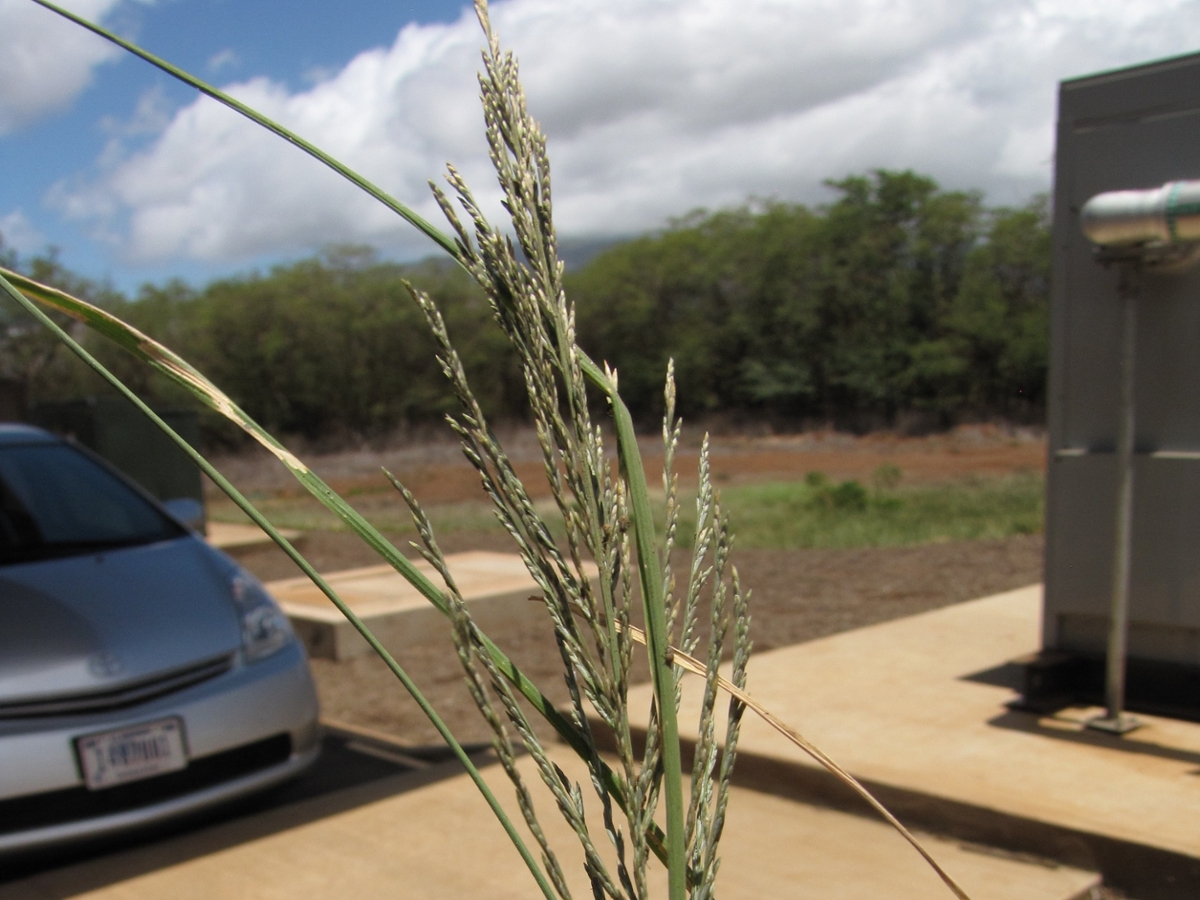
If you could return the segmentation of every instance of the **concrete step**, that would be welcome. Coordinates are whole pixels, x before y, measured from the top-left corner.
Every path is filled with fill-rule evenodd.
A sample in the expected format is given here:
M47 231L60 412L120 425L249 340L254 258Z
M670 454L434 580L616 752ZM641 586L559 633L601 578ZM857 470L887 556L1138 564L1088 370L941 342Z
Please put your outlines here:
M241 551L267 546L273 543L272 539L256 525L249 523L229 523L211 521L207 523L205 536L209 543L221 550L234 555ZM302 538L303 532L290 529L278 529L282 536L294 543Z
M416 644L451 640L448 620L390 566L386 564L329 573L324 577L391 653L398 653ZM518 555L479 551L447 555L447 565L475 620L486 633L491 626L518 621L545 627L546 613L541 602L534 600L542 594ZM371 653L369 645L321 591L306 576L267 583L267 588L281 605L312 657L340 660ZM428 563L421 559L414 564L440 588L442 579Z

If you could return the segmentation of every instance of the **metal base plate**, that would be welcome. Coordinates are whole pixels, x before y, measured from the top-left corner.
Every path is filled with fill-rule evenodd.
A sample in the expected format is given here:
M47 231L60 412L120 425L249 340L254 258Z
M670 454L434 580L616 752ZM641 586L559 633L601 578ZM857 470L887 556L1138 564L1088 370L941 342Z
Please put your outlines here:
M1088 728L1118 735L1123 735L1143 726L1145 723L1136 717L1125 713L1121 713L1115 717L1101 716L1088 720L1086 724Z

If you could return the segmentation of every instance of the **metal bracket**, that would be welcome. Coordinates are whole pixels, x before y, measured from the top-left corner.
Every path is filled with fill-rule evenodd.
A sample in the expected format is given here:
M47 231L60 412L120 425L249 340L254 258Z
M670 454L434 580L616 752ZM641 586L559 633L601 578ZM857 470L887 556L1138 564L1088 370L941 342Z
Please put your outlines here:
M1176 274L1186 271L1200 261L1200 243L1170 244L1158 242L1149 242L1138 244L1095 247L1093 251L1095 261L1102 266L1123 265L1154 274Z

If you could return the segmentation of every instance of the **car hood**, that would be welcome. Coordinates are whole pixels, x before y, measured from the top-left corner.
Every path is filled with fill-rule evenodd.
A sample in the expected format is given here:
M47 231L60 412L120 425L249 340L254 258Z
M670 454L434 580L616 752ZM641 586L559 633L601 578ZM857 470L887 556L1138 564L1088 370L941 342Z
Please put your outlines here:
M235 651L240 645L240 626L230 594L229 579L236 567L193 535L173 540L76 557L0 567L0 703L105 691Z

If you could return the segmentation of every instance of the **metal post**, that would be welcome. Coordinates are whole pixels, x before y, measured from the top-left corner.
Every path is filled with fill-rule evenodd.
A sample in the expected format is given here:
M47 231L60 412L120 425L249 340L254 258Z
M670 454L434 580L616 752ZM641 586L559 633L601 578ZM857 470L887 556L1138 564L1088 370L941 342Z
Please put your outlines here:
M1127 646L1128 614L1132 544L1133 489L1134 483L1133 460L1135 428L1134 390L1137 306L1140 284L1140 271L1137 263L1127 262L1119 266L1120 337L1119 382L1119 404L1116 453L1119 479L1113 561L1112 593L1106 663L1105 693L1106 714L1088 721L1088 727L1114 733L1123 734L1143 725L1138 719L1124 712Z

